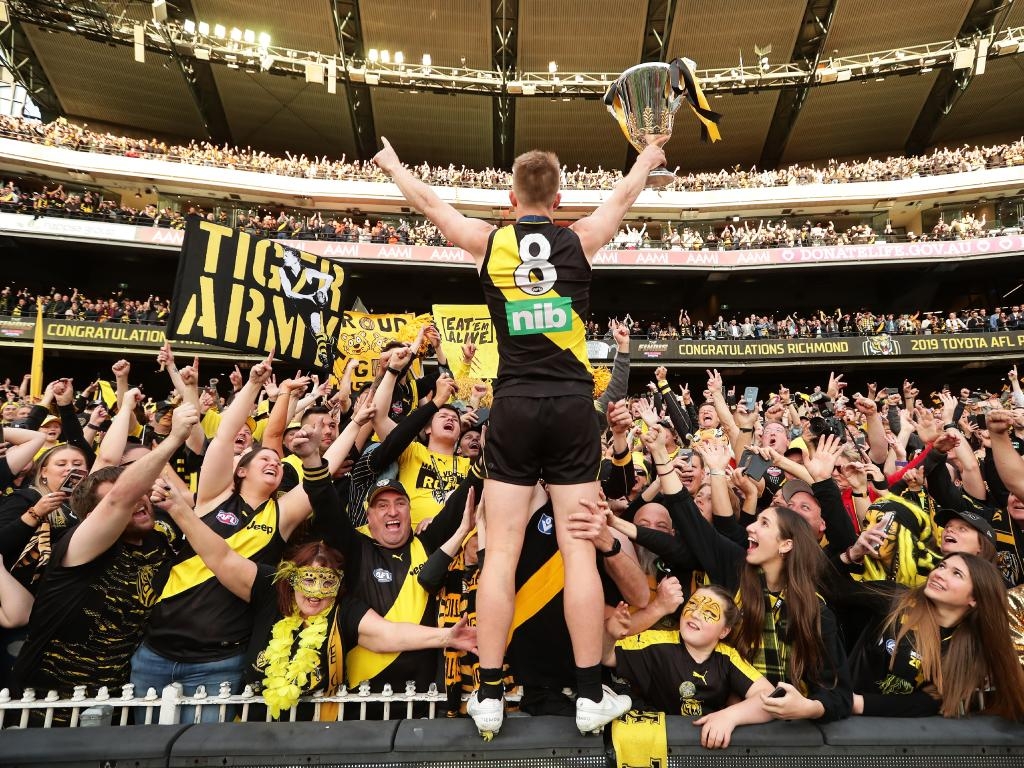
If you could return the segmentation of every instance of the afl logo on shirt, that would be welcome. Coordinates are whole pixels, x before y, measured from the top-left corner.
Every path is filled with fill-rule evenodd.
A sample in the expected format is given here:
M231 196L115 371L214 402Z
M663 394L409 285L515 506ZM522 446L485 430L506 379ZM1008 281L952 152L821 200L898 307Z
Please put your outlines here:
M375 568L372 573L373 577L380 583L389 583L393 581L393 574L389 571L383 568Z
M239 523L239 518L234 514L226 510L217 513L216 518L220 522L226 525L233 526L237 526Z
M539 519L537 525L539 532L546 535L550 535L553 531L553 517L547 514L542 514Z

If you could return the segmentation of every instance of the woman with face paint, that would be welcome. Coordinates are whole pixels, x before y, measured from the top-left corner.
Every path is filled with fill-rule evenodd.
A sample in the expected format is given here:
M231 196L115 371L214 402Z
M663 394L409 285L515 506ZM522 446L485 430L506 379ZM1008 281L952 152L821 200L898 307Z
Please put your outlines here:
M654 630L626 637L630 621L628 605L621 603L605 624L608 635L619 640L613 650L606 648L605 664L616 667L619 674L633 683L634 691L650 709L696 718L693 724L702 728L701 741L706 748L726 748L729 744L732 732L737 725L767 722L773 718L762 706L761 696L771 694L773 687L762 674L741 658L734 648L724 642L739 620L739 610L728 591L716 586L707 586L697 590L683 606L677 631ZM731 696L743 699L739 703L726 707Z
M254 607L254 627L248 647L243 681L261 692L274 720L296 707L300 696L320 691L330 696L344 683L343 661L347 651L357 644L379 653L396 653L408 650L449 647L476 651L476 630L463 621L444 629L386 620L359 599L344 595L341 554L320 540L304 544L276 567L255 563L236 552L197 517L178 488L160 480L153 488L152 503L169 512L200 558L225 588ZM337 704L321 703L317 719L327 721L337 720ZM335 492L331 501L327 493L325 503L340 506ZM300 711L302 719L313 716Z

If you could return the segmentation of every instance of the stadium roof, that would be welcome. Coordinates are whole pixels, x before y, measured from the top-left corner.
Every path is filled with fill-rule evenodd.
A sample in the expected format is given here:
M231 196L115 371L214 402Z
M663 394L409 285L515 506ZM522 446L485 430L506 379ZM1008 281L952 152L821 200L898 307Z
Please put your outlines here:
M302 75L195 58L194 50L146 42L145 63L136 63L131 42L132 25L154 18L151 0L7 0L14 26L13 47L33 67L39 102L72 119L172 140L211 139L270 151L367 158L379 135L387 135L407 162L506 167L515 153L532 148L555 149L565 164L622 169L632 152L598 98L538 96L498 97L486 93L422 91L352 79L339 69L335 93ZM767 62L773 67L792 63L812 72L830 59L955 40L976 46L981 32L992 43L1007 30L1024 25L1024 2L981 0L778 0L769 4L718 0L436 0L426 3L403 0L292 0L272 4L238 0L167 0L168 18L270 34L273 43L300 56L317 53L349 61L366 59L371 49L403 52L410 63L429 53L432 66L522 73L547 71L552 61L560 72L618 72L636 63L688 56L702 69L758 64L756 49L772 46ZM944 143L1002 139L1020 136L1019 104L1024 102L1024 55L1000 55L994 54L984 70L922 65L909 74L856 77L845 82L765 87L754 78L739 88L712 94L711 107L723 114L721 144L699 144L697 123L683 115L667 148L670 165L696 170L902 153Z

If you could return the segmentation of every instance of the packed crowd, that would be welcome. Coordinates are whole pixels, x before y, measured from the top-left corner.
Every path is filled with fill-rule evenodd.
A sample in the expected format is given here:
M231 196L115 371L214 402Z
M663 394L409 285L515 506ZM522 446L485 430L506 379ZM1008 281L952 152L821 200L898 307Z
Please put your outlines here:
M14 117L0 116L0 136L83 151L100 152L135 157L149 157L202 166L212 166L312 179L371 181L381 182L389 180L373 162L289 154L279 158L255 149L212 145L208 142L191 142L187 145L172 145L153 139L140 139L92 131L85 125L74 125L61 118L47 124ZM1024 164L1024 138L1015 142L984 147L966 145L949 149L937 149L926 155L847 162L828 161L823 167L794 165L778 170L743 169L736 167L719 171L681 175L668 189L683 191L791 186L810 184L839 184L866 181L884 181ZM416 177L432 185L508 189L511 176L510 172L489 168L477 170L454 166L438 167L422 164L412 169ZM563 168L561 189L611 189L623 175L617 170L577 168Z
M436 329L426 325L412 344L393 342L375 363L376 381L360 389L284 372L271 358L230 376L229 389L203 385L199 358L180 366L168 346L156 358L169 377L166 396L146 402L126 361L114 362L108 387L56 378L34 402L28 377L1 386L4 455L0 459L0 617L5 649L22 648L2 664L1 685L69 694L75 685L160 689L173 681L214 690L224 681L255 686L275 719L298 705L301 694L369 681L372 687L439 684L447 691L451 716L465 714L463 698L476 686L475 592L486 545L486 514L478 507L490 396L489 383L473 378L475 347L417 380L410 364L440 345ZM760 392L712 373L691 387L659 367L646 393L627 398L629 331L614 323L615 362L604 391L594 391L606 451L601 483L607 502L579 507L573 534L593 541L605 580L606 645L603 678L647 708L696 718L705 747L727 746L734 727L778 718L828 721L855 715L958 717L980 709L1024 720L1024 399L1014 367L1007 392L946 391L922 399L911 381L846 396L841 374L813 392ZM532 605L510 636L504 685L522 688L521 709L528 714L574 714L572 653L558 589L534 596L531 578L559 555L550 527L551 503L539 486L516 579L519 598Z
M235 227L257 236L267 238L333 240L367 243L413 245L439 247L452 245L433 224L426 220L411 223L401 218L397 222L378 219L372 223L369 218L364 218L362 225L350 216L346 217L318 212L306 215L281 212L275 218L272 213L266 212L261 215L255 212L241 213L236 217Z
M45 294L38 294L25 287L13 287L9 285L0 290L0 316L15 319L35 320L38 303L42 303L44 317L65 320L84 320L98 322L117 322L129 324L163 325L166 321L170 306L169 300L153 295L140 299L128 297L121 291L112 292L106 297L89 297L79 292L77 288L71 288L69 293L52 288Z
M61 183L46 184L41 190L23 191L12 179L0 186L0 212L29 214L35 217L52 216L98 220L110 223L130 224L180 229L184 228L185 220L182 214L168 207L159 208L151 203L138 208L124 205L117 201L103 198L102 193L93 190L67 191Z
M1024 329L1024 305L1013 305L1004 307L963 309L944 312L930 311L877 313L869 310L845 311L789 312L781 318L778 312L764 315L739 313L728 320L721 314L714 320L691 319L688 310L682 309L674 322L665 318L647 319L634 319L630 313L621 318L635 336L650 339L696 339L717 340L870 336L882 334L897 335L921 335L994 332ZM587 323L587 333L592 339L609 338L609 332L594 320Z
M869 223L855 224L845 229L837 229L832 221L812 223L809 219L799 226L790 226L785 219L776 222L761 220L753 227L750 221L726 223L720 227L710 226L703 233L699 228L687 226L668 226L663 228L660 239L652 239L645 223L637 229L628 225L619 230L611 245L619 249L662 248L681 250L744 250L779 247L813 247L875 244L878 237ZM947 222L943 218L926 233L917 234L911 231L904 234L895 234L890 222L883 228L882 242L901 240L909 242L973 239L1002 233L1002 228L988 231L985 217L976 218L971 212Z

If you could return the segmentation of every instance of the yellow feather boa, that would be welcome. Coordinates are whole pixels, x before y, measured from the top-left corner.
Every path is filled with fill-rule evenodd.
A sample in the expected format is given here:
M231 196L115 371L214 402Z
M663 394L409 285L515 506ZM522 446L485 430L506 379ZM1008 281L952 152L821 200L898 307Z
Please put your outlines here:
M265 655L268 662L262 692L271 715L275 719L279 718L281 712L289 710L297 703L312 673L320 664L320 652L327 638L329 608L308 619L308 623L298 636L298 647L292 657L295 631L306 621L297 613L281 619L273 626L269 643Z

